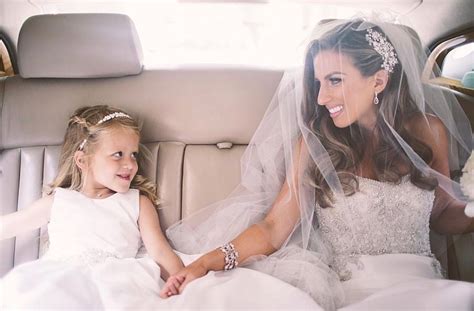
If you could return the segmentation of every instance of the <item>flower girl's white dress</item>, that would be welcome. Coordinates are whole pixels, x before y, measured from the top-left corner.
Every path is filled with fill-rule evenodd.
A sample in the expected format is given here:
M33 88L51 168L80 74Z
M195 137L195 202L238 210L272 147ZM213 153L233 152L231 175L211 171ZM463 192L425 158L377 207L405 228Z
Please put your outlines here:
M137 223L139 212L139 192L133 188L124 194L117 193L104 199L91 199L76 191L58 188L55 192L48 230L50 244L47 252L41 259L20 265L7 274L2 281L2 291L3 307L45 309L53 308L70 309L92 309L115 308L125 306L141 306L151 304L153 299L158 300L160 273L159 266L149 257L135 258L142 243Z
M443 279L439 262L434 257L431 252L429 238L429 221L434 199L434 192L421 189L412 184L406 175L398 185L359 177L360 191L343 199L338 199L334 207L324 208L317 207L316 211L320 222L323 237L336 254L333 269L339 274L346 296L345 306L349 310L383 310L387 309L400 310L474 310L474 284L465 282L451 281Z
M247 269L237 269L229 273L210 273L206 277L191 283L183 294L166 299L160 299L159 292L163 282L160 278L160 268L150 257L137 255L142 245L139 229L137 224L139 212L139 190L132 189L123 194L118 193L103 199L91 199L75 191L58 188L55 193L48 230L50 244L47 252L41 259L20 265L8 273L0 282L0 310L20 309L43 310L57 309L76 310L127 310L186 309L271 308L275 306L286 309L294 307L303 308L318 309L316 303L305 293L279 280L260 272ZM181 255L185 263L190 261L195 257Z

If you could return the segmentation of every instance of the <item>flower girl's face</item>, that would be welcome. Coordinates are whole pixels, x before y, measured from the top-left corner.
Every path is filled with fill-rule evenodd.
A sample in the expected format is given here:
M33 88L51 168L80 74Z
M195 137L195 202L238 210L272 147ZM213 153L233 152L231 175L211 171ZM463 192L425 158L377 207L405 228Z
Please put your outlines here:
M87 174L84 181L83 192L91 196L96 197L99 195L105 195L117 192L122 193L126 192L130 189L131 182L138 170L137 158L139 147L139 136L133 130L117 127L119 128L112 128L101 133L97 144L95 145L88 162Z
M320 85L319 93L317 95L317 103L325 107L328 111L335 125L340 128L347 127L356 122L365 127L371 127L375 124L376 116L376 108L373 103L375 82L373 76L367 77L362 76L361 72L354 66L350 57L338 52L332 51L320 51L314 59L315 79Z

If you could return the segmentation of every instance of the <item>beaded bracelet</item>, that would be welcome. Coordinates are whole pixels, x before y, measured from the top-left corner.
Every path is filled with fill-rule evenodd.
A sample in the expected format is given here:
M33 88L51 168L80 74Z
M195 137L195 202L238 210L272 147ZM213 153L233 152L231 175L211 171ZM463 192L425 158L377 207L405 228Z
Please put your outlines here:
M227 243L221 247L220 246L220 250L225 254L225 259L224 257L225 263L224 270L226 271L234 269L238 264L238 263L237 259L239 255L237 251L235 249L233 244L231 243Z

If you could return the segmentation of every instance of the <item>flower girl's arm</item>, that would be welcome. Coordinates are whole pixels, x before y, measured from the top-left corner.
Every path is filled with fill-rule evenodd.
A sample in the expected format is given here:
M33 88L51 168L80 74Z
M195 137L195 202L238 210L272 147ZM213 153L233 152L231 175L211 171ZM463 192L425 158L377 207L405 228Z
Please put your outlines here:
M143 242L149 254L159 265L161 269L161 276L165 281L172 274L174 274L184 267L184 266L181 260L172 249L161 229L158 215L154 206L148 198L142 195L140 198L140 210L138 222Z
M49 222L51 209L53 200L53 196L49 195L38 200L33 203L27 208L11 214L0 216L0 240L8 239L24 232L34 230Z

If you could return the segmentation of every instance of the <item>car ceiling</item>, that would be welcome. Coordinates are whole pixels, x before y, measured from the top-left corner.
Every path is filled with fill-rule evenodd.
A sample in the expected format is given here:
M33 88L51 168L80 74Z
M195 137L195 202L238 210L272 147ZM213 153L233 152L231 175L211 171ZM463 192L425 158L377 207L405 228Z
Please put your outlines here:
M322 5L329 3L354 8L354 13L361 9L373 8L377 10L388 8L404 14L409 23L418 33L423 43L427 47L440 39L457 32L474 26L474 0L347 0L303 0L297 1L305 5ZM0 29L15 46L22 23L30 16L39 14L68 12L68 6L77 10L77 7L86 3L99 3L107 9L107 5L120 3L131 5L147 2L143 0L134 1L130 0L49 0L0 0ZM288 0L173 0L154 0L158 1L181 3L205 4L214 3L219 4L230 3L263 4L261 3L275 4L289 2ZM45 3L49 6L56 4L60 10L48 11L44 10ZM152 4L152 0L147 0ZM328 14L327 18L332 18Z

